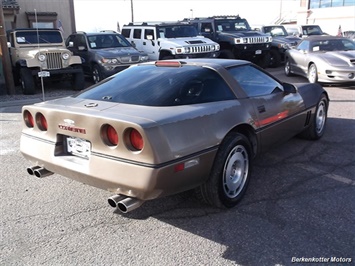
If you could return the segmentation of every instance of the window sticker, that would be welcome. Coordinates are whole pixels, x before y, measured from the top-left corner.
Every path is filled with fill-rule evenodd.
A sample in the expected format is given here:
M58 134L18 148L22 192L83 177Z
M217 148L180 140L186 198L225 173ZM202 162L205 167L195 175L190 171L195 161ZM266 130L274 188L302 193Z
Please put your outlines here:
M96 48L96 43L95 42L91 42L90 44L91 48Z
M25 43L26 41L25 37L17 37L17 43Z
M319 51L320 49L320 47L318 46L314 46L313 49L313 51Z

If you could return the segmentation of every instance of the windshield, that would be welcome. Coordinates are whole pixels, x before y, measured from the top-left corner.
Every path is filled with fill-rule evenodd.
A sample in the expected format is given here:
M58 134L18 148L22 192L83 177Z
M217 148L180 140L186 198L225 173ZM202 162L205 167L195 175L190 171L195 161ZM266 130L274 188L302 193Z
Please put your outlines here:
M83 92L76 96L78 98L107 101L130 104L150 106L170 106L192 104L207 102L226 100L236 98L231 90L221 77L215 71L205 68L192 66L174 67L158 67L154 65L141 65L131 67L105 80L104 83L100 83Z
M315 52L322 51L342 51L355 50L355 42L354 42L349 39L344 39L335 39L329 40L315 41L311 42L311 51Z
M282 26L267 26L269 27L264 27L264 32L267 33L268 33L272 36L288 36L288 34L284 27Z
M302 26L302 34L305 35L322 35L323 33L319 26Z
M92 35L88 36L88 40L90 48L93 49L111 48L116 47L131 47L131 45L128 40L118 34L103 34L99 35Z
M240 31L251 30L251 29L246 19L227 19L225 20L216 20L215 22L217 31Z
M19 44L42 44L47 43L45 44L52 43L62 43L63 41L61 34L57 31L20 31L16 32L16 42Z
M189 37L194 37L198 35L198 33L195 27L191 25L171 25L169 26L159 26L158 29L159 38L170 38Z

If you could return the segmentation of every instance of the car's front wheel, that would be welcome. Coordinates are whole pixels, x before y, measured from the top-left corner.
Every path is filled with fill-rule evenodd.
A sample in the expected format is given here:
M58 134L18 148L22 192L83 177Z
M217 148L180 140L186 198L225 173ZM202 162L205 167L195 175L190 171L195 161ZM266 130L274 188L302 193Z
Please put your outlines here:
M291 67L291 65L289 59L286 59L285 61L284 72L286 76L292 76Z
M93 64L92 71L92 78L94 82L94 83L98 83L99 82L103 79L103 75L101 70L99 66L95 64L94 66Z
M213 206L221 208L230 208L235 206L243 196L247 188L249 182L251 157L251 148L248 139L240 133L233 132L228 134L222 143L217 153L215 161L209 177L207 181L197 189L197 195L205 202Z
M315 64L311 64L308 69L308 79L310 83L316 83L318 80L317 68Z
M317 106L316 111L312 120L310 123L309 127L300 134L301 137L311 140L317 140L321 138L324 134L326 126L327 119L328 103L328 99L326 95L322 94L319 101L318 102Z

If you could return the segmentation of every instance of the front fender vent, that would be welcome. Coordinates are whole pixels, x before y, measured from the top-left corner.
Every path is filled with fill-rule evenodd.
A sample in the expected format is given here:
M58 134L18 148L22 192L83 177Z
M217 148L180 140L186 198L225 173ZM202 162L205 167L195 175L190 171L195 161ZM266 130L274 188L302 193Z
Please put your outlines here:
M308 111L306 115L305 124L304 125L305 127L309 125L310 124L311 116L311 111Z

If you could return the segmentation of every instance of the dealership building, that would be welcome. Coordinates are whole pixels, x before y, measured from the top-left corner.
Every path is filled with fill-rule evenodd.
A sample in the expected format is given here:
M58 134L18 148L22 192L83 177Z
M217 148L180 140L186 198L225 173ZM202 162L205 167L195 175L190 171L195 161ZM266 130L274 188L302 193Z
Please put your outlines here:
M323 31L331 35L338 35L339 27L343 31L355 31L355 0L309 0L289 1L281 0L280 5L285 7L291 4L295 7L292 11L280 12L280 18L274 24L294 25L315 24L321 26Z

